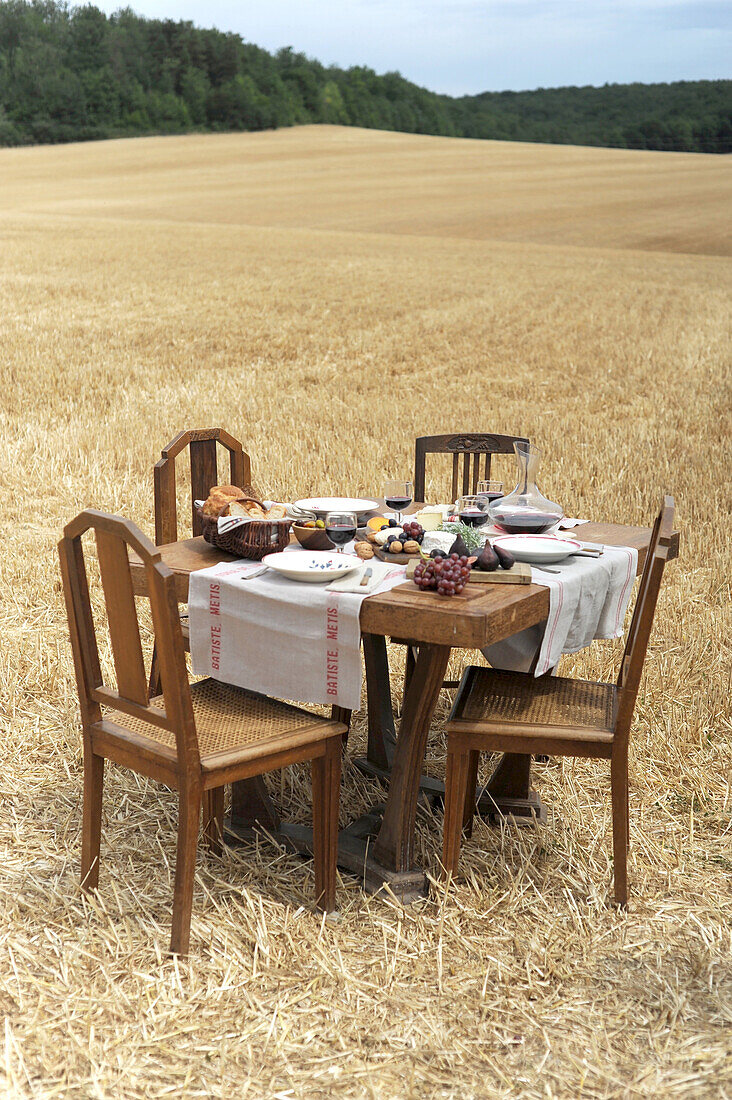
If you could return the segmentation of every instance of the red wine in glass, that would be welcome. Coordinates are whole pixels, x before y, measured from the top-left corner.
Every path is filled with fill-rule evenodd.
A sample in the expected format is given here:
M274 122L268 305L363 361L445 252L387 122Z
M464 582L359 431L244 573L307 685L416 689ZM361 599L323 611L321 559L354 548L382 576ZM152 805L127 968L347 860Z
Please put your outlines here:
M331 541L338 546L342 546L355 538L357 528L355 525L335 524L333 525L326 525L326 533Z
M355 514L346 512L333 512L327 514L325 518L325 530L328 537L337 548L338 552L343 553L342 548L345 544L354 539L357 532L357 520Z
M399 513L403 512L411 503L412 498L404 496L395 496L385 498L385 502L390 509Z
M476 495L482 499L490 503L504 496L504 493L500 491L486 491L482 492L478 492Z
M473 509L466 509L459 513L461 522L471 527L478 527L484 525L487 521L488 517L485 511Z
M401 524L402 515L403 511L411 504L413 497L412 483L405 481L400 481L392 480L386 482L384 493L384 499L387 507L396 513L397 519Z

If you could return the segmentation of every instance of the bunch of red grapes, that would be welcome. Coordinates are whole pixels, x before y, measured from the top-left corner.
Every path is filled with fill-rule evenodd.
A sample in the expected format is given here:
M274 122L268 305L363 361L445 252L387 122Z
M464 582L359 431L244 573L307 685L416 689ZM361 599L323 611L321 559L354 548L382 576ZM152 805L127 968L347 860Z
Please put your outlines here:
M416 521L410 521L408 520L402 523L402 528L407 540L411 539L421 544L424 537L424 528Z
M461 593L470 575L470 566L468 557L454 553L447 557L435 557L417 564L414 574L414 582L422 589L436 589L439 594L446 596L457 595Z

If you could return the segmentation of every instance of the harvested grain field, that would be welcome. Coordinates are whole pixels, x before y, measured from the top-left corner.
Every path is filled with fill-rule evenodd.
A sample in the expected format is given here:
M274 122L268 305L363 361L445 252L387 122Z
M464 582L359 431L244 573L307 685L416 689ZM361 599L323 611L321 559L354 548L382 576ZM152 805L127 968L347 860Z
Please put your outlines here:
M323 127L271 133L150 139L0 151L0 483L5 515L0 562L0 718L3 788L0 822L0 1011L4 1018L0 1092L10 1097L462 1098L732 1097L730 631L730 158L452 140ZM384 476L410 476L414 436L456 430L527 434L545 449L542 488L572 515L646 524L665 490L676 496L682 556L668 568L638 707L631 749L631 908L625 915L610 908L611 844L607 765L569 760L535 767L535 782L551 811L547 827L477 827L457 882L412 908L365 896L352 878L339 879L340 920L323 922L311 909L312 866L262 841L215 859L199 854L190 958L167 959L176 807L172 793L111 766L107 772L100 894L87 901L78 888L81 775L79 720L55 548L63 524L85 505L126 514L152 535L152 464L177 429L221 424L245 442L258 484L277 497L378 491ZM298 767L273 780L273 795L287 815L308 819L307 773ZM611 677L619 645L597 643L563 663L563 671L591 678ZM341 798L344 824L378 798L379 788L346 764ZM425 809L418 817L417 857L437 875L442 815ZM428 770L441 774L445 741L436 727L428 748ZM363 749L366 715L356 714L349 755ZM402 652L391 653L397 695Z

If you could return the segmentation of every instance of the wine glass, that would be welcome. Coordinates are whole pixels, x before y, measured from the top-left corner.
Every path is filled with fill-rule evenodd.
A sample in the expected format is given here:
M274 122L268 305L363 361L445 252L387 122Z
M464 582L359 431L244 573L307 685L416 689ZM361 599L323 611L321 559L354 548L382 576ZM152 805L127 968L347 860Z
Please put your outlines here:
M346 511L331 511L326 514L325 521L325 530L328 537L336 547L338 553L343 553L343 545L355 538L357 530L357 518L355 513Z
M489 502L487 497L479 495L467 495L459 498L458 503L458 513L460 521L470 527L482 527L489 521Z
M411 504L413 497L413 492L412 483L408 481L391 480L387 480L385 484L384 495L384 499L387 506L396 513L397 521L401 525L403 511Z
M499 481L489 480L482 480L477 483L476 493L479 497L483 497L490 503L501 498L504 494L504 490L503 483Z

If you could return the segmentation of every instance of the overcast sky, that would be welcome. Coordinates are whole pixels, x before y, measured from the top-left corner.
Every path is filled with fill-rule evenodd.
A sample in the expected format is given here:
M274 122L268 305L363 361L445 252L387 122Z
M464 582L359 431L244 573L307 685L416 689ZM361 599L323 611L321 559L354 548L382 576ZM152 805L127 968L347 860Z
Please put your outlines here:
M732 2L726 0L456 0L205 0L130 0L129 6L144 16L193 21L196 25L230 31L271 51L287 45L327 64L369 66L379 73L396 70L412 81L436 91L456 95L481 91L638 81L645 82L728 78L732 73ZM109 14L126 4L96 0L97 5Z

